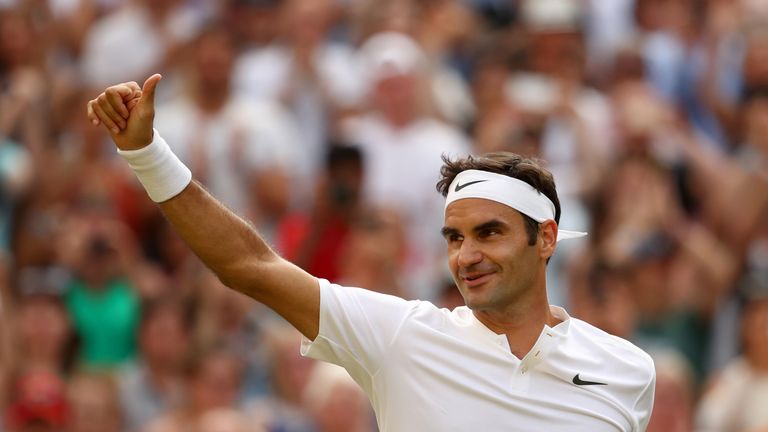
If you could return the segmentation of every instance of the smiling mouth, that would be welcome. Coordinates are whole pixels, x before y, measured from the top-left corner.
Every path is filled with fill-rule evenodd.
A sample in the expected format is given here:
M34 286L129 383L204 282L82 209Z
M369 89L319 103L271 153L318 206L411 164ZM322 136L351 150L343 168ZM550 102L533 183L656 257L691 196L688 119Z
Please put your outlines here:
M485 282L490 278L493 273L485 273L483 274L474 275L468 276L463 276L462 279L467 287L472 287L477 286Z

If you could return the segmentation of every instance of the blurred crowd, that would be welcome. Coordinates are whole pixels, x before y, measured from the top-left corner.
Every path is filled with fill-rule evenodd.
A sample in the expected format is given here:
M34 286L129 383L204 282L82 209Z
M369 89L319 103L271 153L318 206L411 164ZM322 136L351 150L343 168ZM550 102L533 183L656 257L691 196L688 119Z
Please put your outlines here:
M200 182L232 209L250 220L281 254L320 278L451 307L463 304L445 264L445 246L440 234L443 200L435 190L442 158L506 150L543 159L555 175L563 211L561 227L589 231L587 239L562 243L549 266L549 297L579 318L636 343L654 357L658 377L651 431L768 432L768 2L753 0L0 0L0 431L366 432L376 429L368 401L344 371L299 356L300 335L268 309L220 285L174 233L116 153L105 131L88 123L84 105L109 85L162 73L155 126Z

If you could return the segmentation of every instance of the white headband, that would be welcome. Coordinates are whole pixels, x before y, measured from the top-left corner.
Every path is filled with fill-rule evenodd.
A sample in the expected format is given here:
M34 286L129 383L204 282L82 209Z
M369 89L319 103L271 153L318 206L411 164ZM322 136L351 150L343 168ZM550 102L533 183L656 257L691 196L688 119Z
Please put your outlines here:
M549 220L555 220L555 207L551 200L527 183L523 181L504 175L478 170L466 170L458 174L450 185L445 204L446 208L451 203L458 200L468 198L480 198L495 201L508 206L526 215L540 223ZM584 232L570 231L558 229L558 241L566 239L582 237L588 234Z

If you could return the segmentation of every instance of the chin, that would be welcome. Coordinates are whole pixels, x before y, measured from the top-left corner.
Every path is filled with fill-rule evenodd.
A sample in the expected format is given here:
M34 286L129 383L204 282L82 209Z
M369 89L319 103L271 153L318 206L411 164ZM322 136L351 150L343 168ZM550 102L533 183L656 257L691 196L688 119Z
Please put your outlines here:
M464 298L465 303L468 308L474 311L478 311L489 308L489 305L486 300L477 298L472 298L472 295Z

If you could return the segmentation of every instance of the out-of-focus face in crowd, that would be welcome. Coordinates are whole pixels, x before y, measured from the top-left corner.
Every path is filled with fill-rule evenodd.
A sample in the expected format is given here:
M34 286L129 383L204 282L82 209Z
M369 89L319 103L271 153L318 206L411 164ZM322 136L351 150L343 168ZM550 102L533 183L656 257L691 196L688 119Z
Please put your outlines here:
M207 30L199 36L193 45L193 57L194 73L199 81L200 91L209 91L213 89L221 91L229 88L231 73L235 58L235 52L232 37L223 27L214 27Z
M242 368L241 360L230 352L218 350L204 354L193 367L189 381L190 406L196 414L219 408L229 408L234 407L240 387Z

